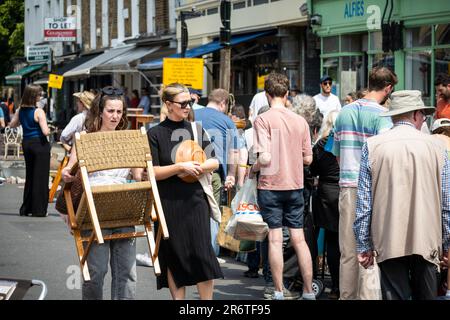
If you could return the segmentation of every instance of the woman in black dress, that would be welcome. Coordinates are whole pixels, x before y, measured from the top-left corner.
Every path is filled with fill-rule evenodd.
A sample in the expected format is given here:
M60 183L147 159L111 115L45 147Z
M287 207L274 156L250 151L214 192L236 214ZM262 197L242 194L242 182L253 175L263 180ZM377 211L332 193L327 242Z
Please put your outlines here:
M196 177L218 168L218 162L208 139L203 131L202 147L206 154L208 159L202 164L192 161L175 163L176 148L182 140L194 140L190 121L186 121L190 111L192 103L188 89L180 84L170 84L163 90L161 98L168 111L168 117L162 122L148 131L154 169L160 196L169 232L169 239L161 241L159 255L161 266L161 275L157 277L157 288L168 287L174 300L185 299L185 286L197 285L198 292L201 299L212 299L213 293L213 279L224 278L211 245L210 222L210 208L202 187L199 182L189 183L185 182L180 178L189 175Z

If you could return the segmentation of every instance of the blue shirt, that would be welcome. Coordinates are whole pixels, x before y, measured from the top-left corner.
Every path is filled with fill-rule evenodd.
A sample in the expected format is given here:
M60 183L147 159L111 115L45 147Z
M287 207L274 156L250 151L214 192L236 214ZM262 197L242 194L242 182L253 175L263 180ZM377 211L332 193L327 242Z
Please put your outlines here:
M353 228L356 239L356 248L358 253L361 253L373 250L373 244L371 243L370 230L372 211L372 180L371 169L369 163L369 157L367 143L363 144L358 184L356 210L356 217ZM442 173L442 208L443 242L443 250L448 251L449 244L450 228L450 161L446 151L445 154L445 161ZM400 121L395 124L397 125L413 125L405 121Z
M208 107L199 109L194 110L195 117L195 121L201 124L201 125L209 135L210 139L213 144L216 157L219 161L219 172L223 180L227 176L228 152L232 149L238 149L238 143L239 135L236 127L233 121L223 113L215 109Z

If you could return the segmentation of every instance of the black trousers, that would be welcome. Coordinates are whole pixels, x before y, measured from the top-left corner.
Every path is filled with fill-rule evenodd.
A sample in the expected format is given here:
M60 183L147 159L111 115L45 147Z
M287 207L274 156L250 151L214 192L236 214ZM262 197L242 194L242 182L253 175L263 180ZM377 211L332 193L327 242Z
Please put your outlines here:
M410 299L417 300L429 300L437 298L437 267L433 264L429 262L419 255L413 255L397 258L389 259L379 263L382 295L384 300L406 300Z
M23 198L23 203L20 209L20 215L26 215L31 214L34 216L46 216L47 212L49 194L49 190L48 186L49 182L50 158L50 144L44 136L43 138L31 138L23 141L22 145L26 164L26 179Z
M332 289L339 289L339 279L340 257L339 240L339 236L338 232L335 232L325 229L326 254L327 258L327 262L329 269L332 281Z

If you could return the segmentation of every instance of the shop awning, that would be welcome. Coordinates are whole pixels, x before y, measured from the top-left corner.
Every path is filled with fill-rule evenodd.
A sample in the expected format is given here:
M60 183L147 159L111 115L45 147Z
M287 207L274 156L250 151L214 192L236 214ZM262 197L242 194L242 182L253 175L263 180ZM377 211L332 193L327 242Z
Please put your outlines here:
M66 78L73 77L90 76L91 70L104 63L124 53L134 49L135 45L130 45L132 46L127 46L111 49L96 57L78 66L73 69L66 72L62 75Z
M46 77L38 79L39 80L33 81L33 84L40 85L47 85L48 83L48 76L46 76Z
M103 53L95 53L97 54L92 54L79 56L72 59L71 60L67 59L58 65L55 66L53 71L51 72L58 75L63 75L67 72L72 70L81 65L97 57Z
M45 64L38 64L34 65L30 65L23 68L16 72L9 75L5 76L6 84L10 85L15 84L20 84L23 77L34 72L39 70L45 66L47 65Z
M219 40L216 40L209 43L190 49L186 51L185 56L187 58L197 57L217 51L225 47L220 44ZM255 39L264 36L272 34L276 32L275 30L269 30L265 31L242 35L234 36L231 39L231 46L232 46ZM161 69L163 64L163 58L161 58L145 63L140 64L136 67L140 70L146 70ZM168 56L170 58L178 58L182 55L178 53Z
M92 71L92 73L101 72L115 72L119 73L134 72L138 72L134 67L138 62L138 60L157 51L162 47L157 46L155 47L137 47L122 54L96 67Z

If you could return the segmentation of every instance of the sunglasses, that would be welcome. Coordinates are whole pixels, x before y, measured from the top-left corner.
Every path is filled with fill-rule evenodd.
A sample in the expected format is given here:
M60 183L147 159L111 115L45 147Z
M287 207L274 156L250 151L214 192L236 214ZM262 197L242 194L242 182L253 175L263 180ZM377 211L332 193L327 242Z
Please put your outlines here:
M323 83L322 81L322 85L330 85L331 87L332 83L331 81L324 81Z
M108 86L101 89L102 96L103 95L116 95L120 96L124 94L123 90L119 88L117 88L110 86Z
M174 103L179 104L181 109L184 109L188 107L186 106L192 107L192 106L194 102L192 100L182 101L182 102L167 100L170 102Z

